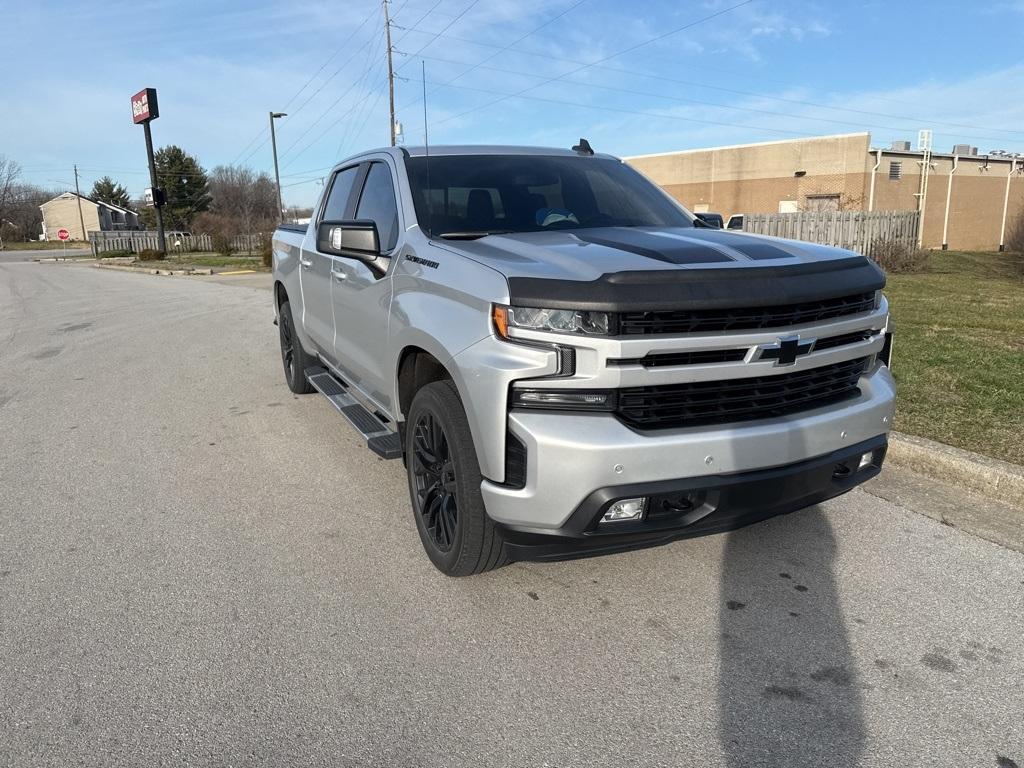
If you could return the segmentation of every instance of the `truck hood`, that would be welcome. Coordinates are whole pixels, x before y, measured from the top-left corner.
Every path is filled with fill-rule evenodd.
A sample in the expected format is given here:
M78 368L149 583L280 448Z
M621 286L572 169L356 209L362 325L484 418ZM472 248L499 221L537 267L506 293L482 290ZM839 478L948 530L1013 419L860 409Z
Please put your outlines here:
M489 236L475 241L445 243L445 247L499 270L508 280L512 304L615 311L779 305L848 295L881 289L885 276L873 262L851 251L810 243L713 229L608 227Z

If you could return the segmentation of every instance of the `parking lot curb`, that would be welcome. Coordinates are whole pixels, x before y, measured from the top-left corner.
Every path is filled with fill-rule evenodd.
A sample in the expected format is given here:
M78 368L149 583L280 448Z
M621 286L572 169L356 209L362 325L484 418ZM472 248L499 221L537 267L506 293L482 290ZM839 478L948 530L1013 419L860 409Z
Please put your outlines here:
M893 432L890 436L887 458L894 464L905 467L932 478L954 484L979 493L991 499L1024 509L1024 467L984 456L920 437Z
M172 276L205 275L213 275L213 268L162 269L156 267L142 268L126 265L110 264L100 264L98 263L94 265L96 268L130 272L141 274Z

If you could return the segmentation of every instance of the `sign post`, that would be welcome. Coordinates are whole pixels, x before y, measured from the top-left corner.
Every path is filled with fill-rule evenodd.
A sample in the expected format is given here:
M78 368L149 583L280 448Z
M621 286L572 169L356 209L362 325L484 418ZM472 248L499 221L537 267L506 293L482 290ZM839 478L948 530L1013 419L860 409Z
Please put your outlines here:
M162 212L164 197L158 186L150 124L152 120L159 117L159 112L156 88L146 88L131 97L132 114L134 124L143 124L144 130L151 185L153 192L153 204L155 209L158 232L159 249L162 253L166 253L166 244Z
M57 233L58 238L62 241L63 245L64 258L66 259L67 249L67 242L70 237L70 232L65 228L60 228Z

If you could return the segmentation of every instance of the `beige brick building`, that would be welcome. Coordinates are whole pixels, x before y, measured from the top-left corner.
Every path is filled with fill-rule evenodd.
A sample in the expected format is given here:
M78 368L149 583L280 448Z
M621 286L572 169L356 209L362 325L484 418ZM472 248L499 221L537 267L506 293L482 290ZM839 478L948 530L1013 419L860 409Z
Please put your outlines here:
M43 234L45 240L54 241L58 239L58 231L63 228L68 230L71 240L82 241L89 239L87 233L93 231L136 230L141 229L136 212L110 204L81 197L81 217L79 211L79 196L71 192L66 192L40 205L43 217ZM83 220L85 228L84 233L82 227Z
M856 133L628 157L627 161L665 189L688 208L696 212L714 211L724 215L812 210L918 210L923 154L895 144L888 149L872 149L870 133ZM970 154L970 147L961 154L932 153L923 214L923 246L970 250L996 250L1004 239L1004 201L1006 206L1005 228L1024 210L1024 159ZM947 196L952 173L952 191Z

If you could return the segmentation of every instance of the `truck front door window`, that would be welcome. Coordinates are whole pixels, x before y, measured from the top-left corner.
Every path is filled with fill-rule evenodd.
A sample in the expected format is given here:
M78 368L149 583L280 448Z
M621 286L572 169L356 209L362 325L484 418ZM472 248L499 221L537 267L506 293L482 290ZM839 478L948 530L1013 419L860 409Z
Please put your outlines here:
M358 165L341 170L335 175L324 208L321 220L329 221L344 220L352 190L358 174Z
M371 220L376 223L382 251L386 253L392 250L397 243L398 229L398 215L396 197L390 169L386 164L378 162L371 164L356 213L357 220Z

